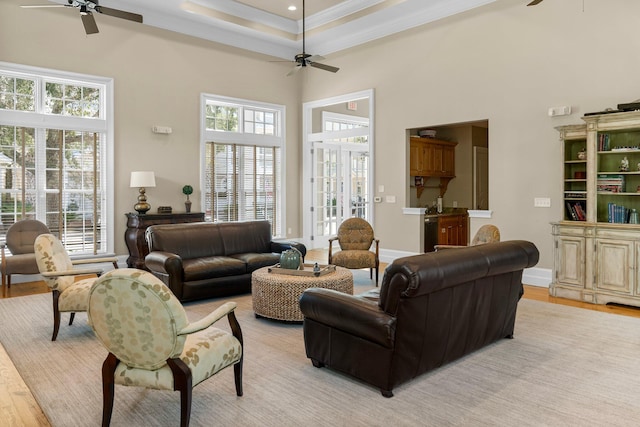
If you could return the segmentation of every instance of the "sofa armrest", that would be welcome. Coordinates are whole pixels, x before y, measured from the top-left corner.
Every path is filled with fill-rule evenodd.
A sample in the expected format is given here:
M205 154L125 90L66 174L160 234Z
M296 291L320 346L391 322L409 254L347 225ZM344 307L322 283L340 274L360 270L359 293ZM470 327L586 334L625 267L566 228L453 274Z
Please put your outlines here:
M158 251L152 251L145 258L145 265L150 271L170 275L178 275L178 277L182 277L183 268L182 259L179 255L173 253Z
M387 348L393 348L395 339L396 318L381 310L374 301L328 289L316 288L310 288L304 292L300 300L300 308L304 316L317 322L376 343Z
M303 259L306 255L306 246L300 242L284 240L280 240L276 241L271 241L271 252L276 253L281 253L293 247L302 253Z

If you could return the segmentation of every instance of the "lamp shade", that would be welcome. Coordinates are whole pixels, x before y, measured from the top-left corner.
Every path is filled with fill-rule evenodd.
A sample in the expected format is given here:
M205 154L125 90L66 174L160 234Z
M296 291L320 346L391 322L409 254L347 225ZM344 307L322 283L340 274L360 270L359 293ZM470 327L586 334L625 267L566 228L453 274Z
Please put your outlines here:
M155 175L153 171L132 171L130 181L130 187L156 187L155 180Z

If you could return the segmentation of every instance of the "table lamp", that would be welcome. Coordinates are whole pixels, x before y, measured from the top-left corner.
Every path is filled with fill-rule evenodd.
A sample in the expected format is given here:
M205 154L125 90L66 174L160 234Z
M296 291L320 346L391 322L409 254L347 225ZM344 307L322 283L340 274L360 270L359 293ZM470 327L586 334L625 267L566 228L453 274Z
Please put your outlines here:
M138 203L134 204L134 209L140 214L145 214L151 207L147 200L145 193L147 187L156 187L154 171L131 171L130 187L138 187L139 189Z

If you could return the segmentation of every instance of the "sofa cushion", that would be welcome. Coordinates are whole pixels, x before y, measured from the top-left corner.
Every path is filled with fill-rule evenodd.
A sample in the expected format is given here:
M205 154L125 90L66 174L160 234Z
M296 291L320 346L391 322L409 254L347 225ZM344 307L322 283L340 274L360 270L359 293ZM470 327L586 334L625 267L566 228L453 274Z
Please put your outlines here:
M280 254L270 253L246 253L240 254L230 255L230 257L241 260L246 264L247 268L247 272L252 272L258 269L263 267L272 266L278 263L280 259Z
M248 253L271 253L271 225L266 221L246 221L248 222L224 223L218 224L219 228L220 238L224 247L224 254L228 256L230 255Z
M241 275L247 273L247 268L244 261L234 258L222 256L215 256L213 257L205 257L193 259L183 260L184 280L186 282L226 276Z

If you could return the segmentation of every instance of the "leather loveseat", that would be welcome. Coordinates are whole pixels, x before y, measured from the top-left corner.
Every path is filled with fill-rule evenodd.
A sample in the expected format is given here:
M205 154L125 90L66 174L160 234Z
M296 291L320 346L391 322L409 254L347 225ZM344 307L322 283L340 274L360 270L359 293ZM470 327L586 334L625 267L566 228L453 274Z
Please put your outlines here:
M513 337L517 305L523 293L522 279L523 269L534 266L540 254L534 244L524 241L505 241L447 251L441 251L396 259L385 271L378 298L372 298L372 293L353 296L325 289L313 288L305 291L299 303L304 317L303 330L306 353L316 367L328 366L379 388L385 397L393 396L392 390L397 386L419 375L457 359L500 339Z
M281 252L293 246L305 256L307 248L301 243L281 241L272 241L270 223L266 221L249 221L245 222L214 223L206 222L178 224L154 225L147 228L146 237L150 252L145 258L145 265L147 269L166 284L180 301L188 301L251 292L251 273L259 268L273 265L279 262Z

